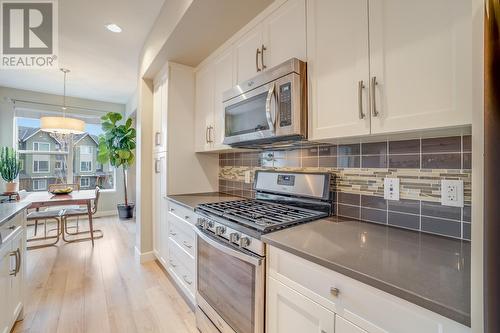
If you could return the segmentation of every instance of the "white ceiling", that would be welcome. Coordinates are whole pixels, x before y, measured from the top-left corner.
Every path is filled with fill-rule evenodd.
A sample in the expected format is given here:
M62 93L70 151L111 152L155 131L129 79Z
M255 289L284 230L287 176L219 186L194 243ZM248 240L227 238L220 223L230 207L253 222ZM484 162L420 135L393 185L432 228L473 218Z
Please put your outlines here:
M67 95L71 96L118 103L126 103L136 89L139 55L145 40L165 0L59 0L59 45L60 51L59 66L71 69L67 81ZM56 94L62 94L63 86L63 74L58 70L0 70L0 86L3 86ZM110 32L103 26L109 23L116 23L124 30L119 34Z

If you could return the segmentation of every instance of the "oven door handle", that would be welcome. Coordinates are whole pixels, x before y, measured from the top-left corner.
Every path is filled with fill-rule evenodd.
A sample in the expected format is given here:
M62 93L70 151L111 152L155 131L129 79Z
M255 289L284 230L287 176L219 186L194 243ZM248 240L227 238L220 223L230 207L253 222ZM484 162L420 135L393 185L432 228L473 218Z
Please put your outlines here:
M238 250L234 249L226 244L222 243L221 241L217 240L201 231L199 228L195 228L197 235L211 246L226 254L251 264L255 266L259 266L263 263L263 259L243 252Z
M269 90L268 89L268 94L266 100L266 116L269 127L273 132L275 131L276 115L276 103L272 103L274 102L275 90L275 85L273 82L272 84Z

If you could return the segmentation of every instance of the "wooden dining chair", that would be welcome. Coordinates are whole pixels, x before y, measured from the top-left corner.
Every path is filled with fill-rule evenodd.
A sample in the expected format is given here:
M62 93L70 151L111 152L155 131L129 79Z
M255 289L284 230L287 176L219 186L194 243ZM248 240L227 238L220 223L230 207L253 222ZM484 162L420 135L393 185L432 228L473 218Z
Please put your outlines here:
M75 235L82 234L90 232L90 238L92 242L92 245L94 245L94 233L98 231L102 233L102 231L93 229L93 225L92 216L96 214L98 207L99 200L100 194L100 190L99 186L96 186L95 191L95 198L93 202L93 205L91 210L90 215L87 207L83 208L83 207L64 209L62 216L62 222L65 233L69 235ZM68 218L76 217L77 218L81 217L86 215L89 219L89 231L79 232L68 232ZM98 237L101 238L102 236Z
M54 190L61 189L65 189L69 187L74 191L79 191L80 189L80 185L75 183L74 184L66 183L60 183L56 184L50 184L48 187L48 192L53 192ZM48 208L50 210L75 209L77 209L81 207L77 205L73 205L75 206L56 207ZM77 218L76 226L75 227L78 232L79 224L79 218ZM36 227L35 229L35 236L36 234Z

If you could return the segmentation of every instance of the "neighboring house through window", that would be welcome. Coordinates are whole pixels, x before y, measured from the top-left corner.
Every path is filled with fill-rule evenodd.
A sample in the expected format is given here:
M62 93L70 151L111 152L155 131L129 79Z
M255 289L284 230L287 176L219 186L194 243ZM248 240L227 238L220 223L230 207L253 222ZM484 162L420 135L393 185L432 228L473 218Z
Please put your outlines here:
M33 150L36 151L50 151L50 143L46 142L33 142Z
M86 188L90 187L90 178L88 177L84 177L80 178L80 187L82 188Z
M90 161L81 161L80 164L80 172L88 172L92 171L92 162Z
M90 146L83 145L79 147L80 151L80 172L91 172L92 170L92 160L93 156L92 151L92 147Z
M33 155L33 172L36 173L46 173L50 172L49 162L49 158L48 156L38 155Z
M55 161L55 162L54 166L55 170L61 170L63 165L63 161Z
M45 179L34 179L33 182L32 187L34 191L39 191L46 190L47 188L47 180Z

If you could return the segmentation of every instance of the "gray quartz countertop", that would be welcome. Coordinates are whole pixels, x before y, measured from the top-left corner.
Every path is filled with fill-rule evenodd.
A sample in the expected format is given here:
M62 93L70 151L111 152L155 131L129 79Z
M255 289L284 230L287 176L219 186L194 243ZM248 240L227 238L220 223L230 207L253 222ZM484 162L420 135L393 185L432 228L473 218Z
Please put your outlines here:
M30 204L29 202L23 201L21 202L15 202L1 203L0 206L0 226L7 222L21 211L27 208Z
M218 192L209 192L207 193L195 193L191 194L171 195L167 196L168 199L186 207L193 210L200 204L226 201L241 200L245 198L233 196Z
M470 272L471 266L470 243L428 234L336 217L331 217L264 235L262 239L269 244L377 288L461 323L470 327Z

